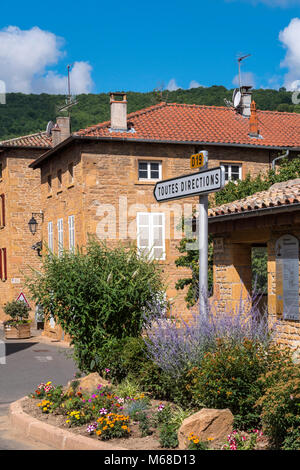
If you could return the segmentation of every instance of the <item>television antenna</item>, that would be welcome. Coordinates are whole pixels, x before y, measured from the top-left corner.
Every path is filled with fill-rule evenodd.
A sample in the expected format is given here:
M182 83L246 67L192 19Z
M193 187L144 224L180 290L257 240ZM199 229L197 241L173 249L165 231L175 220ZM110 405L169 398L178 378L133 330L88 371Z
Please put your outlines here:
M242 83L241 82L241 62L245 59L251 56L251 54L246 54L248 55L239 56L238 59L239 76L239 89L241 90Z
M65 111L69 110L68 111L69 116L70 118L70 108L75 105L79 103L78 102L76 99L76 96L72 96L71 93L70 73L70 68L71 68L73 64L69 65L67 65L68 81L68 94L65 101L65 105L62 106L57 108L58 112Z

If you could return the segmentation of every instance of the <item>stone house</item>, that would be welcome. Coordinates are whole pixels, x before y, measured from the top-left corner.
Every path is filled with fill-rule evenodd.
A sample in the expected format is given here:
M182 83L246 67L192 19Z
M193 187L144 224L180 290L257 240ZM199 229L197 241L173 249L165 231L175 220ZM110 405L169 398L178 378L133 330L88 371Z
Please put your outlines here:
M252 265L251 252L253 247L264 247L267 252L267 309L270 325L276 323L277 327L277 338L279 343L285 346L290 346L300 358L299 264L300 214L300 178L286 182L274 184L269 190L257 193L244 199L220 206L209 210L209 233L214 237L214 299L221 307L226 303L235 309L252 294Z
M41 208L40 199L40 175L28 166L32 162L52 146L52 138L45 133L39 133L0 142L0 320L6 319L2 309L6 302L15 299L22 293L29 299L24 283L25 276L30 275L30 267L38 269L40 265L40 259L37 255L37 251L31 248L41 241L41 223L33 236L29 230L28 223L33 213L39 213ZM32 308L31 315L34 315L34 305L30 302Z
M40 207L43 213L42 235L43 243L57 254L62 250L86 245L89 234L97 235L99 239L105 239L112 244L134 240L140 249L147 250L162 264L168 286L167 292L168 298L174 299L173 312L177 314L185 313L184 293L175 289L176 282L187 274L186 270L174 266L179 253L177 249L182 234L176 229L181 215L188 216L197 203L197 198L191 198L169 203L157 204L152 192L157 181L191 173L190 156L200 150L208 150L209 167L224 166L227 180L243 178L250 172L252 176L270 169L273 160L288 149L291 157L297 155L300 148L300 114L257 111L247 89L240 109L225 107L162 103L127 115L127 102L125 93L111 93L111 120L80 130L65 138L58 127L53 132L52 138L55 145L33 161L29 168L41 170ZM48 329L48 335L58 335L54 322Z

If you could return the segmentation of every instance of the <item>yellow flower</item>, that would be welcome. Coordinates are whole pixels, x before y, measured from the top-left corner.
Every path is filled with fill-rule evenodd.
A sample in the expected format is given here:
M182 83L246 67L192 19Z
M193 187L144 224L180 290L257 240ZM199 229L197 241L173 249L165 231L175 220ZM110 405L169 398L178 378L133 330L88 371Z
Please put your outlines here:
M123 430L127 430L127 426L125 425L121 427Z
M47 411L47 407L45 407L44 406L43 411Z
M199 439L195 439L192 441L196 444L199 443Z
M66 423L70 423L70 420L66 420Z
M212 441L216 438L212 437L208 437L207 439L208 441Z
M102 431L101 430L97 430L99 431L96 431L96 433L98 436L101 435Z
M107 430L108 428L108 426L104 426L103 429L103 430Z

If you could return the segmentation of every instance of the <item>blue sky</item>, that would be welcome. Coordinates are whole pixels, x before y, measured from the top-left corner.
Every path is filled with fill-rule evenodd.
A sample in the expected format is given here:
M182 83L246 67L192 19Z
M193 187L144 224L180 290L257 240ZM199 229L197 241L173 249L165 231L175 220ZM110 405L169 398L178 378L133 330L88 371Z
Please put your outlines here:
M240 53L252 55L243 64L244 82L252 82L256 87L275 88L300 84L300 0L216 0L212 1L190 0L186 2L175 0L133 2L105 1L72 2L68 0L55 2L27 1L1 4L0 35L0 79L6 83L7 91L64 93L66 89L66 66L73 63L72 86L74 92L105 92L117 90L136 91L150 91L158 86L187 88L200 84L204 86L223 85L232 89L237 71L237 58Z

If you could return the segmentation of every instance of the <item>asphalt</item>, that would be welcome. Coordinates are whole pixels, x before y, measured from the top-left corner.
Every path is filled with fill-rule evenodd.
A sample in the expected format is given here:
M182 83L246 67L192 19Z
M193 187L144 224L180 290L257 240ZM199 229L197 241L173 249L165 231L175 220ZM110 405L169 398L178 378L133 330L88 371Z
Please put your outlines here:
M41 336L41 330L32 330L32 337L27 340L4 340L3 330L0 326L0 450L48 450L52 447L42 446L37 442L25 440L12 429L11 429L8 416L9 404L27 395L33 391L39 383L50 380L57 385L64 385L73 377L77 370L76 366L72 358L72 351L65 343L53 342L46 338Z

